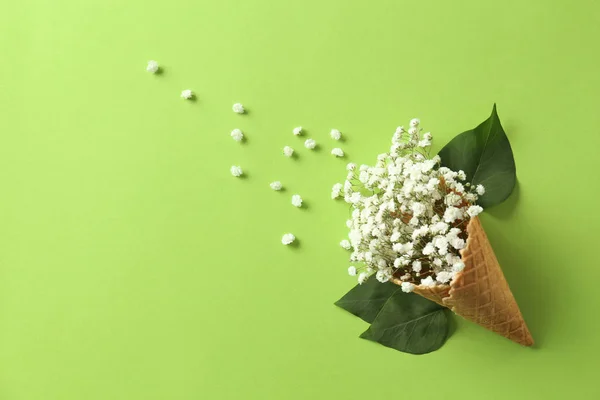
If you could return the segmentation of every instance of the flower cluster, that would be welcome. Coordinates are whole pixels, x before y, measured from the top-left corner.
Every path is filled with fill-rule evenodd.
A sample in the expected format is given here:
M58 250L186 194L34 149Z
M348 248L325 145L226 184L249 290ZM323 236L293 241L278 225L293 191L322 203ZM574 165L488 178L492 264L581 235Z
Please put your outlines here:
M294 152L294 149L289 146L285 146L283 149L283 154L287 157L292 157Z
M230 134L233 139L238 142L240 142L242 141L244 136L242 131L241 130L236 128L237 129L232 130L231 134Z
M335 148L331 150L331 154L337 157L343 157L344 155L344 153L342 149L340 148Z
M486 192L481 184L474 187L467 182L464 171L454 171L440 165L440 156L428 157L432 138L430 133L421 133L419 119L412 119L408 131L399 126L394 134L390 151L379 155L375 166L347 164L348 177L343 185L337 184L332 188L332 199L343 195L346 202L352 205L352 218L346 222L349 229L349 243L342 241L341 246L352 250L350 260L360 266L350 266L349 275L358 275L358 282L363 284L373 273L380 282L385 282L394 277L402 281L402 291L411 292L416 285L431 286L449 283L457 273L464 268L459 251L465 247L467 236L466 229L469 219L479 214L483 209L474 203Z
M316 141L313 139L307 139L304 144L307 149L315 149L316 145Z
M151 73L157 73L159 70L159 65L157 61L151 60L150 59L147 64L146 70Z
M341 138L341 132L337 129L333 129L330 131L330 135L332 139L336 140L340 140Z
M189 100L193 98L194 95L192 90L188 89L182 91L180 96L185 99Z
M240 114L244 114L245 113L245 109L243 105L240 103L235 103L232 107L233 112Z

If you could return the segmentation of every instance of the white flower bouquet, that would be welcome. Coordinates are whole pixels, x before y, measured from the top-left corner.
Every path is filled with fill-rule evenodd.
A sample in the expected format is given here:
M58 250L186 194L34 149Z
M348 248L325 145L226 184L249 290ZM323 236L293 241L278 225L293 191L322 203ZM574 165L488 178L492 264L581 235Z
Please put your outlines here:
M478 217L485 207L500 203L510 195L516 181L515 166L511 148L494 107L491 117L474 129L460 134L432 158L429 153L432 137L430 133L422 133L419 119L411 119L409 128L398 127L393 137L390 151L379 155L375 166L349 164L346 183L333 185L332 197L342 196L352 207L351 217L347 222L349 236L339 244L351 252L348 273L358 278L358 285L335 304L368 321L372 326L360 336L406 352L421 354L436 350L444 343L448 330L444 307L488 329L523 345L533 345L533 340L507 283Z

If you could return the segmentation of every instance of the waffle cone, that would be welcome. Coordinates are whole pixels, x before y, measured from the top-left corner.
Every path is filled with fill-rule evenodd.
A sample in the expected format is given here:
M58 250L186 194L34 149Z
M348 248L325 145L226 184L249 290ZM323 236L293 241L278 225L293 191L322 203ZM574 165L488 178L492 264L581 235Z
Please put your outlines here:
M468 238L466 247L460 251L465 268L457 274L449 285L439 285L432 287L416 286L414 292L424 297L450 309L455 313L485 328L524 346L531 346L534 342L501 269L487 236L478 218L471 219L467 227ZM394 278L393 282L400 285L401 280Z

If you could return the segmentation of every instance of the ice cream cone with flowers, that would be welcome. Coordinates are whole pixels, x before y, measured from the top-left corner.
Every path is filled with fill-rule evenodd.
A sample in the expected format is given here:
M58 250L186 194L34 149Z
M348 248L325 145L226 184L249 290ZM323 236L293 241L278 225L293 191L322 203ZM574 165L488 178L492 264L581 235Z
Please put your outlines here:
M442 165L441 156L430 157L431 133L422 133L419 120L413 118L408 129L399 127L394 134L390 151L379 155L375 166L348 164L346 184L334 186L332 197L342 196L352 207L352 216L347 222L349 240L342 241L341 246L351 251L349 274L357 277L359 285L371 278L383 283L390 281L399 286L403 292L413 292L448 308L463 317L524 346L532 346L533 340L484 230L478 216L484 209L478 205L478 199L485 194L486 188L480 184L474 185L462 170L454 171Z

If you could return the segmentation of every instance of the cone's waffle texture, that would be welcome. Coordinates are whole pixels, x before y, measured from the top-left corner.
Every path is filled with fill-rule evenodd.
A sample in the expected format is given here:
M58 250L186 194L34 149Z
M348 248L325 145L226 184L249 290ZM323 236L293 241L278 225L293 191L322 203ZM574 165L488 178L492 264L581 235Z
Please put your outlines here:
M439 285L431 287L416 286L414 292L424 297L450 309L457 314L485 328L501 335L524 346L531 346L534 342L510 289L479 219L476 217L471 219L467 227L468 238L466 247L461 252L462 261L465 265L464 270L457 274L450 285ZM393 278L394 283L401 284L400 280Z

